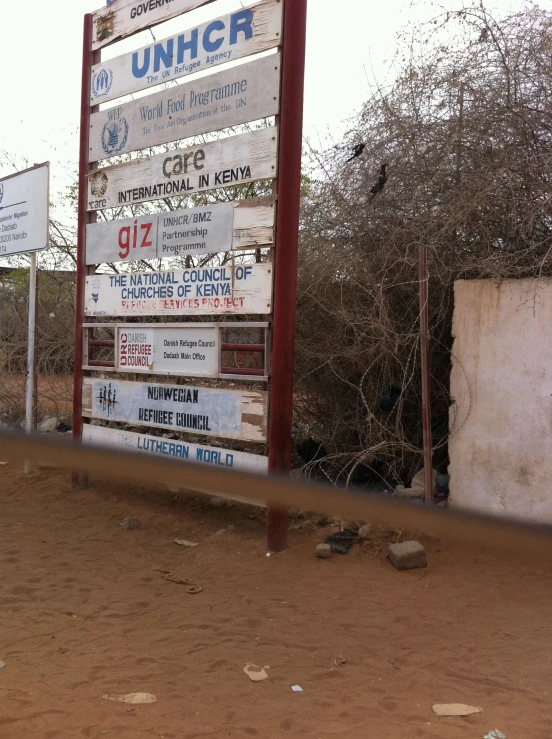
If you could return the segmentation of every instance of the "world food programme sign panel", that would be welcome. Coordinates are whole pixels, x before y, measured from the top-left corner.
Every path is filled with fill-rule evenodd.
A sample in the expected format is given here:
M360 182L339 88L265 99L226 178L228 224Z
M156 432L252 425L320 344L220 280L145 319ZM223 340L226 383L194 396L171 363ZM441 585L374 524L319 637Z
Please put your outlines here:
M49 225L49 164L47 163L7 177L0 179L0 256L6 256L45 249L48 245Z
M152 374L166 374L209 377L216 376L219 371L220 346L218 327L200 324L184 326L172 324L145 327L141 324L125 324L116 328L115 339L115 367L118 372L140 372Z
M182 195L265 179L275 178L277 174L277 156L278 130L275 126L264 129L154 156L144 157L137 161L96 171L90 174L88 180L88 210L97 210Z
M147 272L112 275L95 275L86 277L85 300L85 315L93 316L242 314L267 314L271 312L272 300L272 266L267 264L243 265L158 272Z
M91 115L89 162L106 159L120 154L202 134L275 115L279 112L280 80L280 55L279 53L179 86L172 86L167 90Z
M96 50L106 45L181 14L209 3L213 0L117 0L106 8L101 8L93 14L93 23L94 27L92 49Z
M103 263L128 262L158 258L182 257L191 254L217 253L252 246L268 245L273 242L274 209L272 205L250 206L258 198L176 211L171 211L134 218L90 224L86 226L86 265L95 265Z
M197 72L211 69L220 64L270 49L279 45L282 37L282 2L278 0L266 0L259 4L237 11L137 50L92 67L90 105L96 105Z
M142 426L149 426L191 432L199 434L254 441L265 441L266 435L267 393L256 392L149 383L138 383L85 378L83 389L83 416L98 419L110 420Z
M117 448L127 451L133 451L164 456L176 459L230 469L246 470L260 474L268 473L268 458L264 456L173 440L122 430L84 424L82 438L84 444L102 445L111 449Z

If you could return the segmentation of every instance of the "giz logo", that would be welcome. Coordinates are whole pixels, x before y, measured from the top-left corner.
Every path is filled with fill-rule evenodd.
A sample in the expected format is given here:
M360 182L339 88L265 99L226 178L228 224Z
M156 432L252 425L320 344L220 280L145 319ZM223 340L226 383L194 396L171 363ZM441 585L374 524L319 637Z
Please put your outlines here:
M120 248L119 255L121 259L127 259L131 248L136 249L141 238L140 248L152 247L152 241L148 240L154 222L142 223L138 229L137 219L132 226L126 226L119 229L118 242ZM141 233L139 234L139 228Z

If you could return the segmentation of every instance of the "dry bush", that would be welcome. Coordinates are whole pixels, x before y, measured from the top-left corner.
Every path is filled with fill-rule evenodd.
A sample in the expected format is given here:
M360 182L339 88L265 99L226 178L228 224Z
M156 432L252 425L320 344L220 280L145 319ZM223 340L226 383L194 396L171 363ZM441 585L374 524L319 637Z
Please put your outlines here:
M441 16L413 37L401 63L401 71L391 89L375 91L341 144L326 152L309 151L313 170L319 173L304 196L300 261L296 376L297 414L335 457L329 475L350 477L356 463L378 459L389 482L407 481L422 465L418 322L419 314L417 266L419 244L429 247L429 301L435 462L446 468L446 416L450 402L449 391L453 281L461 279L551 276L552 270L550 175L552 160L552 14L532 6L497 23L480 4ZM395 383L403 388L402 397L390 414L378 409L381 393ZM388 163L388 181L383 192L372 199L371 190L383 162ZM354 144L367 144L361 156L347 163Z

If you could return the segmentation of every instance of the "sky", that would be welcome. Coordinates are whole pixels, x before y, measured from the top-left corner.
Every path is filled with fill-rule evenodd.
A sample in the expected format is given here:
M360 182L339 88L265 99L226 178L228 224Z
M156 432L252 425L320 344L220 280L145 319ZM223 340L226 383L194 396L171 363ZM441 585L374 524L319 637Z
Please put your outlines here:
M37 162L51 160L51 192L55 196L74 178L77 165L83 15L103 6L102 0L3 0L1 11L3 32L0 47L0 64L1 76L0 150L10 156L14 166L0 166L0 176ZM374 83L385 86L393 77L392 59L396 49L396 34L409 23L426 21L440 10L439 4L428 0L387 0L375 3L364 0L309 0L305 93L305 134L317 148L337 141L350 126L350 119L361 107ZM214 4L198 9L153 30L158 39L237 8L252 0L219 0ZM110 55L138 48L152 41L148 31L108 48ZM493 0L503 7L520 4L522 0ZM453 0L446 7L457 7Z

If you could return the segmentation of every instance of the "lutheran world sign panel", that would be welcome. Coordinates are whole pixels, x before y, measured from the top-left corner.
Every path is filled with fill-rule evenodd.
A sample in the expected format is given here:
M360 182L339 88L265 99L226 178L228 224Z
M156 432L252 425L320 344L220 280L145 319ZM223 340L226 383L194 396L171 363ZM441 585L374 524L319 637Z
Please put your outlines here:
M257 4L220 17L137 50L96 65L92 68L90 104L96 105L194 73L211 69L220 64L273 48L281 43L282 33L282 2L278 0L264 0Z
M203 144L171 151L164 154L142 158L128 163L98 170L90 174L88 180L88 210L97 210L159 199L172 196L186 195L236 184L242 184L263 179L271 179L277 177L277 158L278 128L269 127Z
M272 266L268 264L245 264L241 265L157 272L128 273L113 275L94 275L86 277L85 298L85 316L177 315L235 314L267 314L271 312L272 302Z
M276 115L279 111L281 54L277 53L182 85L112 108L91 115L89 161L98 161L126 153L226 128Z

